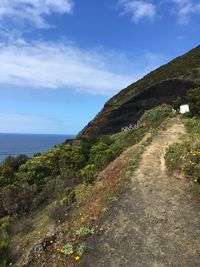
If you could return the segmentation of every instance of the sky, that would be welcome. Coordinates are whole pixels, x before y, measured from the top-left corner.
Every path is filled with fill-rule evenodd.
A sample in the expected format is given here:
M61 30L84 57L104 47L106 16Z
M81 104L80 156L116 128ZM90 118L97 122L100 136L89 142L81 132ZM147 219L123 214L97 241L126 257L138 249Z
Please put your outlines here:
M77 134L103 107L104 103L111 97L130 84L161 65L197 46L200 42L200 0L60 0L0 0L0 7L0 133L7 133Z

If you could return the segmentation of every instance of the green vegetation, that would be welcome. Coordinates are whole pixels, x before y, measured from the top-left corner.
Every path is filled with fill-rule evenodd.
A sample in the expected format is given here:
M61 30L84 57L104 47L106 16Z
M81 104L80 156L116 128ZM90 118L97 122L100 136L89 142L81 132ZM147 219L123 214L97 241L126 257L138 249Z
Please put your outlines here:
M82 227L77 230L76 231L76 235L78 236L82 236L93 235L95 233L95 229L94 228Z
M200 136L200 120L198 119L192 118L194 119L184 119L184 123L188 132L192 135L196 136L196 137Z
M88 137L82 137L71 143L65 143L58 146L45 153L38 154L29 159L27 156L20 156L15 158L10 157L5 160L0 167L0 237L1 241L0 252L1 262L7 262L9 255L9 244L13 234L12 230L13 221L15 225L19 222L28 221L24 218L31 218L31 215L48 206L47 214L56 224L66 221L70 216L70 210L76 206L77 200L76 196L77 188L83 185L86 187L90 186L95 182L99 172L103 170L106 166L114 160L125 150L130 146L135 144L141 140L147 132L157 128L172 112L171 106L163 105L147 112L142 117L139 123L140 127L111 136L104 136L99 139ZM76 235L81 237L94 233L94 228L82 227L76 231ZM71 254L71 248L68 243L63 249L63 253L67 255ZM24 228L22 224L21 229L28 229L27 224ZM84 249L80 247L78 256ZM138 155L134 156L138 159Z
M188 91L187 96L189 102L190 112L192 116L196 116L200 117L200 86L199 88L193 89Z
M80 172L81 177L82 177L84 182L87 184L91 183L95 181L97 175L96 172L96 168L94 164L89 164L85 166Z
M109 100L108 104L111 110L118 106L123 104L143 89L151 86L162 81L177 79L181 79L187 81L192 81L193 83L200 84L200 45L184 55L177 58L173 60L167 64L162 66L154 71L150 73L140 80L132 84L115 96Z
M182 102L180 97L178 97L172 102L172 106L174 110L176 110L177 113L181 112L180 111L180 107Z
M67 243L63 248L62 250L63 254L68 256L72 254L73 254L73 247L72 243Z
M200 182L200 118L199 120L200 114L200 88L198 88L189 90L187 96L190 109L189 117L184 115L182 116L186 129L189 134L189 138L181 143L170 146L166 154L166 164L170 172L176 171L180 171L184 172L187 177L197 182ZM194 118L188 118L193 117Z
M196 182L200 182L200 120L198 119L193 118L187 119L184 118L183 120L185 124L187 130L189 134L189 138L188 138L184 141L181 143L170 146L167 152L165 157L168 170L171 172L177 171L184 172L186 176Z
M1 241L0 242L0 263L2 267L5 266L7 266L9 255L9 242L5 240Z
M77 250L77 255L80 257L82 257L85 253L87 249L86 244L84 243L82 243L78 245Z

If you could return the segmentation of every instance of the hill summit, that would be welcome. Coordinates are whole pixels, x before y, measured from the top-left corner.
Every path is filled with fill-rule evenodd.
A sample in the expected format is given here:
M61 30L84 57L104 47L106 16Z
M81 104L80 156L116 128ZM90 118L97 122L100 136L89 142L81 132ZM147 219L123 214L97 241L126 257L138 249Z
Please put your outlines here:
M80 132L79 136L113 134L119 132L121 128L134 123L140 118L144 111L155 107L163 103L171 104L174 99L178 96L182 97L183 105L186 100L185 96L188 90L196 87L200 85L200 45L187 53L158 68L144 77L121 91L107 102L101 112Z

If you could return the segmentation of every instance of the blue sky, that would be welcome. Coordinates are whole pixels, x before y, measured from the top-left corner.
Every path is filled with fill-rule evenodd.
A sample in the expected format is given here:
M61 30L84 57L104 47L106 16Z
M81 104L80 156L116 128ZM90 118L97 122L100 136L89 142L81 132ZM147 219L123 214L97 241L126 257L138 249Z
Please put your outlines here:
M200 34L200 1L190 0L83 0L1 0L0 7L0 132L27 133L76 134L100 111L106 101L120 90L143 76L153 69L186 52L199 44Z

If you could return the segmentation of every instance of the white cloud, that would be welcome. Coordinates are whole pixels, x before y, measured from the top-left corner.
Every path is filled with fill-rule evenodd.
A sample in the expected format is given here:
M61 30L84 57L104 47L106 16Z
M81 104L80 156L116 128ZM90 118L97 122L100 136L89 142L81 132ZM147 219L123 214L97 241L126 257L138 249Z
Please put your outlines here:
M39 28L44 28L49 27L45 19L46 16L51 14L54 13L64 14L65 13L71 13L73 9L73 0L1 0L0 3L0 16L1 24L6 18L10 23L11 21L15 22L17 21L28 22L32 23L35 26Z
M200 12L200 5L199 1L185 0L170 0L177 6L175 8L175 12L178 16L178 22L181 24L185 24L189 23L191 15L195 14L199 14Z
M119 0L118 3L122 8L122 14L130 13L132 17L132 21L137 23L138 22L141 20L145 19L152 20L155 18L156 14L156 6L152 3L148 1L138 0Z
M22 39L15 42L6 44L0 43L0 90L3 90L4 85L25 87L30 88L40 88L55 89L64 88L70 90L82 91L86 93L93 94L111 95L139 78L162 63L163 58L158 55L154 55L144 52L143 57L139 57L134 59L118 52L106 51L102 49L90 50L80 49L71 43L61 42L36 42L28 43Z

